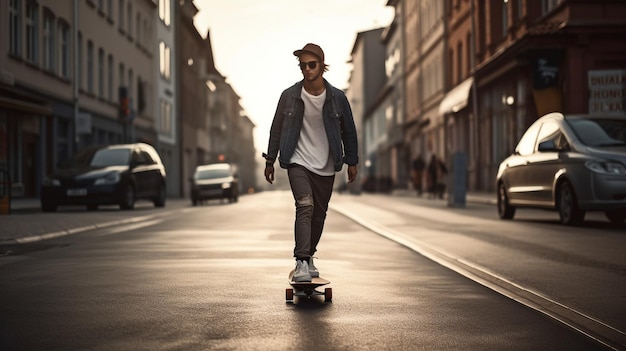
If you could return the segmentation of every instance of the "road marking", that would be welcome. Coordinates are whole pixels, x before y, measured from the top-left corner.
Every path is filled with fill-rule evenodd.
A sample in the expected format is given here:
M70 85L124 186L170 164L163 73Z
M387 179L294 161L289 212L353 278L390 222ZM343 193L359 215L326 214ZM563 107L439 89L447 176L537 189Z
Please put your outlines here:
M613 327L602 321L558 302L550 297L511 281L479 265L440 249L434 247L414 238L408 236L382 225L376 225L345 209L340 206L330 204L330 208L371 231L408 248L437 263L462 275L467 278L480 284L498 293L554 319L609 348L616 350L626 350L626 332Z

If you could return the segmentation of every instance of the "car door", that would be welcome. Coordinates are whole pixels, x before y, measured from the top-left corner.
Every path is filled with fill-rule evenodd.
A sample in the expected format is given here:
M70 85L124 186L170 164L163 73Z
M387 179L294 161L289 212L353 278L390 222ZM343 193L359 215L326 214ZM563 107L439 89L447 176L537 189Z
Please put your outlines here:
M160 165L153 158L150 153L146 150L142 148L140 152L145 163L144 176L146 188L146 196L152 198L158 196L160 191L161 179Z
M503 179L509 193L509 201L513 204L527 202L529 189L528 187L527 170L528 158L533 155L538 133L541 123L537 122L528 128L516 146L515 153L509 157L504 162L505 170Z
M559 124L556 120L547 119L540 127L533 153L527 159L527 163L524 175L527 180L528 186L528 190L526 200L535 205L551 206L552 202L552 194L556 176L562 168L562 163L559 157L559 152L557 146L562 135ZM540 144L547 142L549 143L542 146L551 146L543 150L540 150Z
M133 149L131 167L131 171L134 179L135 185L136 197L141 198L146 197L146 193L150 190L149 177L149 166L148 161L145 157L145 154L138 148Z

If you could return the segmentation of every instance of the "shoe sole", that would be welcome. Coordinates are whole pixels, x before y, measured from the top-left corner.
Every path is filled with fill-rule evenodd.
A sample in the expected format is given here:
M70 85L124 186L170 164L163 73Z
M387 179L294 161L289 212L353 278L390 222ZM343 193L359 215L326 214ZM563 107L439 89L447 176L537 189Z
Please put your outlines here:
M305 277L307 276L301 277L295 277L294 275L293 280L293 281L298 282L310 282L312 281L312 277Z

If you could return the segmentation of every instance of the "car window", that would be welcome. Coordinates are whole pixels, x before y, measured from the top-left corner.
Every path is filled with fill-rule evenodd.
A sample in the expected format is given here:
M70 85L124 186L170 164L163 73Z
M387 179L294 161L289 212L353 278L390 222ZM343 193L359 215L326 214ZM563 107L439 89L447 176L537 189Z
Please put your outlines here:
M520 140L516 148L517 153L523 156L532 154L534 151L535 143L537 139L537 134L539 130L540 124L538 123L533 123L529 128L524 134Z
M146 164L155 164L155 161L154 161L149 153L143 150L139 153L141 153L141 157L145 160Z
M145 158L145 154L143 153L139 150L134 150L132 154L132 158L133 164L137 165L148 164L148 160Z
M150 146L146 146L142 149L149 155L149 159L150 159L155 163L159 164L162 163L162 162L158 153L155 149Z
M93 155L97 150L94 146L80 151L76 153L70 158L63 161L58 165L60 169L82 167L90 165L90 161Z
M203 170L196 172L195 177L197 179L212 179L223 178L231 176L230 170L226 169L211 169L207 170Z
M93 156L91 160L90 165L94 167L101 167L119 165L128 165L130 153L129 149L106 149L98 150Z
M568 122L581 142L589 146L609 146L622 145L626 144L626 119L611 118L595 119L587 119L582 118L578 119L570 119Z
M562 134L560 130L559 126L557 122L553 120L546 120L541 126L538 134L537 143L538 144L545 141L552 140L558 146Z

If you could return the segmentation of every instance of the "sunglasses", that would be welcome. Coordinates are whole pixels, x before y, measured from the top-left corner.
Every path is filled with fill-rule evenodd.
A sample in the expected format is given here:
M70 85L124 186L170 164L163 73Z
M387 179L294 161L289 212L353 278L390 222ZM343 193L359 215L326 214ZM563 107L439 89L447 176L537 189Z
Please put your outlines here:
M299 65L300 69L303 70L308 66L309 69L315 69L317 65L318 62L316 61L310 61L308 62L300 62Z

